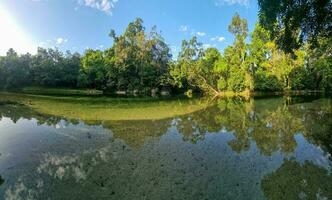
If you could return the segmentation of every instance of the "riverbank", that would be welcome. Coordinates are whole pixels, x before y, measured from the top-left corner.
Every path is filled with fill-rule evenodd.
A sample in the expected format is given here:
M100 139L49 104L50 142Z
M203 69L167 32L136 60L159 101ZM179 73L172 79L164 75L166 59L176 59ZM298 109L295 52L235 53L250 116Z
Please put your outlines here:
M164 119L191 113L203 109L209 105L209 100L205 99L195 98L191 99L182 97L182 98L163 99L147 97L145 98L113 98L105 96L96 97L94 96L54 96L27 94L0 92L0 104L4 101L3 105L18 105L27 107L38 113L54 116L67 119L78 119L88 122L101 121L136 120Z
M84 89L60 88L38 87L26 87L20 90L11 91L7 91L11 93L26 94L36 95L59 96L77 96L82 97L86 96L97 97L122 97L129 98L127 97L140 98L158 97L171 98L185 96L190 98L200 96L209 96L213 98L222 98L241 97L248 98L252 97L269 96L277 96L284 95L288 96L301 95L331 95L331 92L324 91L320 90L289 90L285 91L265 92L256 91L252 92L246 91L241 92L225 91L214 94L209 94L195 93L191 91L183 93L173 93L170 91L158 91L152 90L150 94L143 94L138 92L124 91L117 91L110 93L103 92L102 90L83 88Z
M26 87L21 90L16 92L27 94L46 95L60 95L69 96L73 95L92 96L98 96L103 95L103 91L94 89L78 89L62 88L58 88L40 87Z
M246 91L240 92L226 91L217 93L212 95L213 98L224 98L241 97L245 98L258 97L278 96L289 96L314 95L329 96L332 94L329 92L327 92L319 90L287 90L289 91L285 91L265 92L259 92L261 91L255 92L257 91L251 92Z

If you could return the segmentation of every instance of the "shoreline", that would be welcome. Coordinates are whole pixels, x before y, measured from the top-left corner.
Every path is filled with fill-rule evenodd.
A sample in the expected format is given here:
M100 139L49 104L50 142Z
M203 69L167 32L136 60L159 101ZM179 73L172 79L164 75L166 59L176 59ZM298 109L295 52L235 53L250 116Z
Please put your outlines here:
M286 96L309 95L315 95L332 96L331 92L320 90L292 90L282 91L268 92L256 91L250 92L246 91L240 92L226 91L220 92L213 94L207 94L196 92L192 93L191 95L187 95L186 92L182 93L174 93L170 92L166 95L162 93L146 94L141 93L137 94L133 92L127 91L118 91L107 93L100 90L94 89L60 88L48 88L28 87L21 90L0 90L0 93L10 93L30 95L45 96L57 96L88 97L103 98L101 97L118 98L134 98L138 99L149 98L161 98L170 99L178 97L196 98L197 97L225 98L240 97L249 98L253 97L276 96Z

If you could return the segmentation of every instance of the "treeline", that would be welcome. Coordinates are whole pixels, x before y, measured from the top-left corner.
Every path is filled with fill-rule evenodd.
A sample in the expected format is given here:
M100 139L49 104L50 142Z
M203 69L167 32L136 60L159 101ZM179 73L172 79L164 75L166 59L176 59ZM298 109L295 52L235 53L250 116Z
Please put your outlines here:
M72 54L69 51L65 54L56 49L48 49L38 48L38 51L36 55L27 54L19 55L12 49L7 52L7 55L0 58L0 89L19 89L24 87L33 85L34 86L57 87L76 87L78 83L78 79L81 67L81 57L78 53Z
M140 18L129 24L123 35L118 35L112 30L109 35L114 42L112 47L103 51L99 50L88 49L82 56L68 52L63 53L56 49L47 49L39 48L36 55L25 54L20 56L11 48L6 56L0 57L0 89L15 89L30 86L81 88L90 88L102 90L108 93L119 91L147 94L163 90L176 92L197 91L217 95L227 91L238 92L301 90L317 90L332 91L332 37L318 37L316 48L312 48L309 44L305 43L294 51L290 52L280 50L271 36L270 32L258 24L252 33L248 33L247 21L236 14L233 18L228 28L229 32L234 35L234 43L223 50L223 54L215 48L203 48L203 44L194 37L188 41L183 40L181 50L176 61L172 60L170 48L154 26L151 31L147 32Z

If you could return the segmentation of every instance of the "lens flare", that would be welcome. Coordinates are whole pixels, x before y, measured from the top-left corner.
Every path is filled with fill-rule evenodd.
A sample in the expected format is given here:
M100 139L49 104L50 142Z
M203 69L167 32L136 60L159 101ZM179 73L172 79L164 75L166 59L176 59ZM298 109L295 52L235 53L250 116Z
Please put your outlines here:
M15 20L10 14L7 10L0 5L0 25L1 29L0 34L0 55L5 55L9 48L13 48L16 52L21 53L26 53L28 52L32 54L36 53L37 47L29 37L16 22Z

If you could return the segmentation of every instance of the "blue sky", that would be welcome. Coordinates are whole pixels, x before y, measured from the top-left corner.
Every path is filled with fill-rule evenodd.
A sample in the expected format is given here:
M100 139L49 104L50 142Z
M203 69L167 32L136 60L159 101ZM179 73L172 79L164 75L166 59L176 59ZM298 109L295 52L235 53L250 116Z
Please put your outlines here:
M172 48L173 54L177 54L180 49L182 39L188 39L195 35L207 46L214 46L221 50L232 43L233 37L228 33L227 28L235 11L248 20L250 32L252 30L257 20L257 16L258 8L256 0L0 0L0 23L2 28L7 31L0 31L0 54L4 54L9 46L16 47L20 53L28 51L33 52L36 46L51 47L57 47L62 50L66 50L77 51L81 53L87 48L100 49L109 48L112 44L112 40L107 36L110 30L115 29L117 34L122 33L128 24L138 17L142 18L147 29L150 30L153 25L156 25L168 44Z

